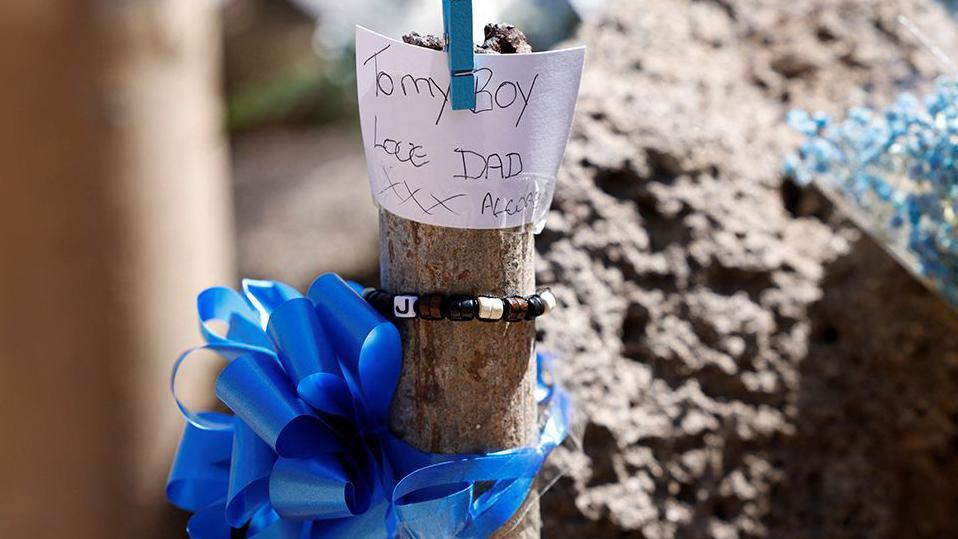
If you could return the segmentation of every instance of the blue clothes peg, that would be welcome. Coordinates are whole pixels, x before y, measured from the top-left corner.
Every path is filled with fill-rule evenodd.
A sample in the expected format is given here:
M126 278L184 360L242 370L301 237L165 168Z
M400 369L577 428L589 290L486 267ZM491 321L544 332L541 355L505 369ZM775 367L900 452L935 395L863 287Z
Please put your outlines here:
M474 108L476 104L472 31L473 24L472 9L472 0L443 0L444 31L451 78L450 95L453 110L464 110Z

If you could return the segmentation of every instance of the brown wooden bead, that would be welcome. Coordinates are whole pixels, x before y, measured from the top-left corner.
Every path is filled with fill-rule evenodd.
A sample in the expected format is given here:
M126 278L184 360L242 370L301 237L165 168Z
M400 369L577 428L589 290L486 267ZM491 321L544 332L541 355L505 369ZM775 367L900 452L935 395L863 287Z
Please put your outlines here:
M526 298L519 296L512 296L505 299L504 301L506 308L504 319L510 322L524 321L529 310L529 303Z
M442 307L444 298L443 294L425 294L419 298L417 306L417 311L420 318L427 320L442 320L444 316Z

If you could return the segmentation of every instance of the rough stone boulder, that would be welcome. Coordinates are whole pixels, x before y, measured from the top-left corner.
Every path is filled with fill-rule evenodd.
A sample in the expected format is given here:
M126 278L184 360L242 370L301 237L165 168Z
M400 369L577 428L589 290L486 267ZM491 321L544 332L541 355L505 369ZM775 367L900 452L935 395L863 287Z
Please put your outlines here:
M543 498L544 537L678 537L873 538L958 536L954 509L958 485L958 315L923 287L814 193L793 188L782 176L781 160L797 140L784 125L784 113L795 105L836 112L871 96L881 99L935 75L940 68L895 19L903 13L947 50L957 51L954 24L942 8L927 1L772 0L620 0L579 35L590 49L575 126L545 232L537 239L539 283L550 284L566 307L539 323L543 346L559 356L558 370L587 419L581 453L559 452L556 463L572 471Z

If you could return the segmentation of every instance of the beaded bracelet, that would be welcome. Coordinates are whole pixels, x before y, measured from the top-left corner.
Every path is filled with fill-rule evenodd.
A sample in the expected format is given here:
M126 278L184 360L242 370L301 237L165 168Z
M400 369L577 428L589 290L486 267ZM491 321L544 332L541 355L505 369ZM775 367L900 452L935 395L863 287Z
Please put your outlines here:
M530 296L509 296L504 298L489 296L444 295L435 293L419 295L403 294L393 294L373 288L366 288L362 295L367 301L384 315L399 318L418 318L426 320L435 320L468 321L472 320L517 322L534 319L550 312L557 307L557 300L552 292L546 289Z

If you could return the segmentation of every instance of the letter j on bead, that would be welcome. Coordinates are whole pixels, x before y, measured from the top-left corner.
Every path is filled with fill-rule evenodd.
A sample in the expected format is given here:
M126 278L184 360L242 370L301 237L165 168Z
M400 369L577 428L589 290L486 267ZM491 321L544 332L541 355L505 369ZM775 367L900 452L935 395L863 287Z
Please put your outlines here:
M398 318L414 318L416 315L415 309L418 298L413 295L398 295L394 297L393 310L394 315Z

